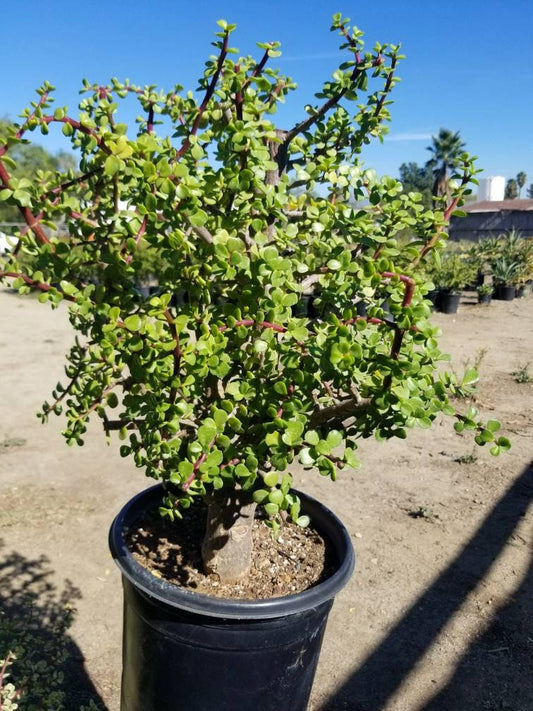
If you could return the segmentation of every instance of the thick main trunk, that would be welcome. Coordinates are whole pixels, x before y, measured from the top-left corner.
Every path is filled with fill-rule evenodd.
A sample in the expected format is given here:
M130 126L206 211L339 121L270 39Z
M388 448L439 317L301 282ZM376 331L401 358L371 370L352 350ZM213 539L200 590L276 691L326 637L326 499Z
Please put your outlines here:
M202 556L205 572L217 574L223 582L232 583L248 575L251 565L252 543L252 528L256 506L247 492L236 490L226 491L222 490L214 493L208 501L208 509L205 535L202 545Z

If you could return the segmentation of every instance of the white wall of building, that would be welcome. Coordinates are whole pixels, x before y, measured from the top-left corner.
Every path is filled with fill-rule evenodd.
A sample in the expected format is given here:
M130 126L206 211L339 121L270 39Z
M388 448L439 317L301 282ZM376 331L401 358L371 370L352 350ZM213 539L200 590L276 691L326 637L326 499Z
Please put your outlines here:
M504 200L505 188L505 178L501 176L491 176L479 180L478 199L480 201L499 201Z

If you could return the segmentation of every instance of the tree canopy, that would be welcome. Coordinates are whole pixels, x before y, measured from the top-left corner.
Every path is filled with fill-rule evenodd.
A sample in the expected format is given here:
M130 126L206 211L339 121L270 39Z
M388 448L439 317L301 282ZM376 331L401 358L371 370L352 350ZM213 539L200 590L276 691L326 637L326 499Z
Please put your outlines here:
M411 160L410 162L401 164L399 170L399 178L403 186L405 192L417 192L421 194L423 199L423 204L427 207L431 207L432 197L432 192L433 178L431 170L426 166L421 166Z
M454 133L450 129L441 128L437 136L432 136L432 144L426 148L433 155L426 164L427 168L432 171L434 179L432 192L435 197L441 197L449 194L449 183L450 177L449 172L455 168L460 164L460 158L465 149L465 144L462 140L458 131Z
M509 179L506 184L504 198L510 200L518 198L519 193L517 181L514 179Z

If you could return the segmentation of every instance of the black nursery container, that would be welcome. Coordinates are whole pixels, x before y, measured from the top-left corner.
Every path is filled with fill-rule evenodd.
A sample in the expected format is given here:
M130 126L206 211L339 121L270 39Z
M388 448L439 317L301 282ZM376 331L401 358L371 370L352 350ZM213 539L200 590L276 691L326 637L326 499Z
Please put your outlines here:
M349 535L335 515L315 500L301 493L302 509L312 518L313 524L330 542L339 566L331 577L314 587L299 594L262 600L240 600L220 599L192 592L155 577L133 559L124 542L124 534L146 510L154 510L161 500L161 486L155 486L141 493L129 502L118 515L112 525L109 538L111 552L123 576L124 598L123 659L121 711L306 711L328 614L335 596L349 580L354 566L354 554Z
M292 313L295 318L304 318L313 319L317 317L317 310L314 303L315 299L314 294L302 294L299 300L292 308Z
M461 293L451 293L443 292L439 295L438 310L441 312L447 314L453 314L457 313L461 297Z
M495 297L499 300L510 301L514 300L515 296L515 287L511 285L505 285L501 284L496 287L495 293Z

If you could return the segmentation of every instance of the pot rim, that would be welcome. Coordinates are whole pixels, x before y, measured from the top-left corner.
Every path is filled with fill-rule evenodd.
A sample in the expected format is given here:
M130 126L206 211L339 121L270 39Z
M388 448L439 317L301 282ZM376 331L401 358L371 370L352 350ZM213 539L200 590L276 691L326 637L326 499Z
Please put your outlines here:
M302 492L292 490L301 498L302 508L311 518L317 529L328 538L337 556L338 568L330 577L313 587L302 592L285 596L256 600L219 598L191 591L155 576L134 559L124 540L123 531L137 519L142 512L160 503L162 486L158 484L141 492L128 501L115 518L109 531L109 545L113 559L126 579L143 595L166 606L209 617L252 620L281 617L311 609L330 600L346 585L352 574L355 564L355 556L349 533L336 515L318 501Z

